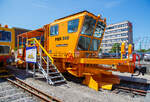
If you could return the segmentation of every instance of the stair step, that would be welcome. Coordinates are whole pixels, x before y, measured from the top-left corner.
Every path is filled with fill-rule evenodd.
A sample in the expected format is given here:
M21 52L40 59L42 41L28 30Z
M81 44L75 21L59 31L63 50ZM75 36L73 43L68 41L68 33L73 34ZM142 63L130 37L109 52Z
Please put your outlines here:
M45 64L44 63L42 67L41 64L39 63L38 63L40 71L42 72L45 77L49 82L50 84L54 85L54 84L66 82L65 78L64 78L58 70L56 66L51 64L49 65L53 67L49 67L48 71L49 69L48 73L47 73L47 69L43 68L43 66L45 66L47 65ZM47 74L49 75L47 79Z
M55 81L54 84L56 84L66 82L65 80L57 80L59 81Z
M49 78L52 78L50 79L62 78L62 76L54 76Z
M55 74L61 74L58 72L51 72L49 73L50 75Z

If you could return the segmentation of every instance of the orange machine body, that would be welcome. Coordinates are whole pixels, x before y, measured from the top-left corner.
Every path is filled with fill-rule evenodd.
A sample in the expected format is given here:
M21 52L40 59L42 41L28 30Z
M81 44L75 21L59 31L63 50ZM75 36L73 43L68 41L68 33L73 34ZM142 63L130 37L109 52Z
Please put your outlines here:
M22 41L25 41L25 39L35 38L39 38L39 42L43 45L45 49L48 53L53 59L54 60L54 64L56 65L60 72L66 72L66 71L73 75L77 77L85 77L85 79L83 83L96 90L98 90L100 87L106 89L111 89L113 84L118 84L120 81L118 77L119 76L112 75L112 71L126 72L133 73L134 71L134 64L129 58L125 59L121 57L122 58L115 59L117 58L111 59L102 59L98 58L98 55L105 30L106 26L106 19L103 19L99 16L97 16L87 11L83 11L60 19L58 19L51 23L44 26L44 27L25 33L19 35L18 37L22 39ZM123 57L124 52L123 43L122 48L122 55Z

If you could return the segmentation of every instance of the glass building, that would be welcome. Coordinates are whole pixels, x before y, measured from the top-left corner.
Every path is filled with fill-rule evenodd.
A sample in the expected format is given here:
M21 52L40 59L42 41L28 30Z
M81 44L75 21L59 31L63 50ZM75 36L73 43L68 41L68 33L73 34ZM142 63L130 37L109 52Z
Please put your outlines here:
M102 52L109 52L114 44L117 43L119 43L121 45L122 42L124 42L127 44L125 45L132 44L133 44L133 36L132 27L132 23L128 21L126 21L122 22L113 24L107 25L106 30L104 34L103 40L102 43Z

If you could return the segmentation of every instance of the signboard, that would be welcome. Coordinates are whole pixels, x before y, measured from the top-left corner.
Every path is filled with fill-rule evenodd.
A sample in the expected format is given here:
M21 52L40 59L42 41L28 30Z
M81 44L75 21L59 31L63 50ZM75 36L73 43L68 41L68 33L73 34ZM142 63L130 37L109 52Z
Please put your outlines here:
M37 50L36 46L32 47L27 47L26 50L26 62L29 63L36 63L37 51Z

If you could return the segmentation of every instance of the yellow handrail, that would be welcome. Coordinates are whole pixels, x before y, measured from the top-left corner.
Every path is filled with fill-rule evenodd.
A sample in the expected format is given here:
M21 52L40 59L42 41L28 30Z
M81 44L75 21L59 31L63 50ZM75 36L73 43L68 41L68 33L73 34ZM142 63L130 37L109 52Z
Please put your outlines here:
M31 39L27 39L27 41L33 41L34 40L40 47L49 58L50 59L52 64L53 64L53 59L43 47L37 40L36 38L29 38Z
M43 56L41 56L45 63L47 64L47 63Z

